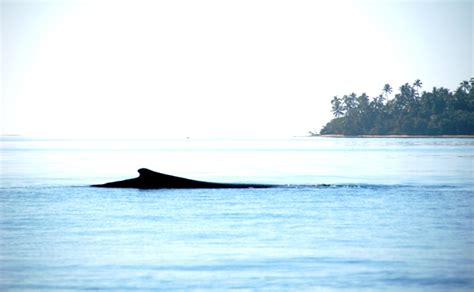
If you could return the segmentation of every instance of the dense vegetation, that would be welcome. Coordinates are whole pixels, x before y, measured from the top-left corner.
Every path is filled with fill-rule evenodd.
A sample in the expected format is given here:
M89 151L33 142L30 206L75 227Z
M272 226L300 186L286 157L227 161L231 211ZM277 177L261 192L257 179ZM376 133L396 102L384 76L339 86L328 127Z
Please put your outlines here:
M360 95L353 93L340 98L336 96L331 101L334 118L321 129L320 134L361 135L474 135L474 78L471 78L470 82L466 81L461 82L459 88L454 92L444 88L433 88L431 92L420 92L423 83L418 79L412 84L406 83L400 87L400 91L391 99L392 88L389 84L385 85L381 94L372 99L364 93Z

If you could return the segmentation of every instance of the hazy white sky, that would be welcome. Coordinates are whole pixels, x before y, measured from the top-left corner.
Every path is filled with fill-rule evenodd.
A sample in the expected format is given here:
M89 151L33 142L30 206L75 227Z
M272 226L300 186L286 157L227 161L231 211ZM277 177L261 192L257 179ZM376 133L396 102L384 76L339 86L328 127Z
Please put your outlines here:
M257 137L305 135L309 130L318 130L331 118L330 99L335 95L366 92L371 96L379 94L384 84L389 83L395 88L419 78L427 90L436 85L455 89L461 80L468 80L473 75L473 1L280 1L131 1L1 1L1 130L3 134L17 134L41 136L147 138L174 137Z

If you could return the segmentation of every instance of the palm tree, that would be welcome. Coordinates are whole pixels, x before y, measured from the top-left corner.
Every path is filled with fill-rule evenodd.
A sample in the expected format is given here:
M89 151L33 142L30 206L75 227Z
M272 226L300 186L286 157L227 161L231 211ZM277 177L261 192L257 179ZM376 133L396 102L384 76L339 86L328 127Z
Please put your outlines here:
M469 82L465 80L466 81L462 81L460 84L460 89L465 90L463 91L468 92L470 88L470 86Z
M335 95L331 101L332 107L332 111L334 115L336 118L343 115L342 106L341 100L336 96Z
M366 93L363 93L361 96L357 97L357 105L360 111L365 112L367 109L369 105L369 98Z
M397 106L398 104L399 108L403 109L407 107L411 108L415 102L415 92L413 88L411 87L409 83L406 83L400 87L400 94L396 96Z
M356 97L355 93L350 94L352 95L344 95L342 99L343 103L343 107L346 112L347 113L353 109L355 108L356 102Z
M419 90L422 86L422 81L421 83L420 79L417 79L413 84L413 88L417 88L415 90L415 96L417 96L418 98L419 94Z
M389 84L385 84L383 88L383 91L385 95L385 98L387 98L388 94L391 94L392 92L392 88Z
M384 105L384 101L385 99L383 95L381 93L380 95L372 99L374 100L371 102L375 110L377 110L377 111L382 109Z
M415 93L415 89L408 83L406 83L400 87L400 93L410 99L414 97Z

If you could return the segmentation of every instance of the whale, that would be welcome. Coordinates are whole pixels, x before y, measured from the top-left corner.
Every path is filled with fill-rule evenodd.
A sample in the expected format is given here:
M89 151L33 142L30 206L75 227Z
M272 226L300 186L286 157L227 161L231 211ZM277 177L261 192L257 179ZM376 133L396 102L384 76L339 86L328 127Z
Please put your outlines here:
M139 176L136 178L129 179L101 184L90 185L93 187L110 188L126 188L149 189L218 189L231 188L235 189L250 188L267 188L274 187L274 185L264 184L231 183L223 183L202 181L179 177L153 171L146 168L142 168L138 170Z

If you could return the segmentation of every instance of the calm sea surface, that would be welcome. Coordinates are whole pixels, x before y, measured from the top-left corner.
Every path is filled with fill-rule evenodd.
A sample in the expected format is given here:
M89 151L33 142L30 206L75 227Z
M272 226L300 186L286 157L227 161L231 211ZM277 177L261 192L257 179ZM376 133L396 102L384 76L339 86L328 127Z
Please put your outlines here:
M297 138L282 140L228 140L82 141L11 138L3 137L0 146L0 290L104 289L115 290L221 290L232 289L255 290L381 290L472 291L474 287L474 139L355 139ZM175 175L210 181L272 183L283 187L265 189L167 190L102 189L87 187L92 184L135 177L141 167Z

